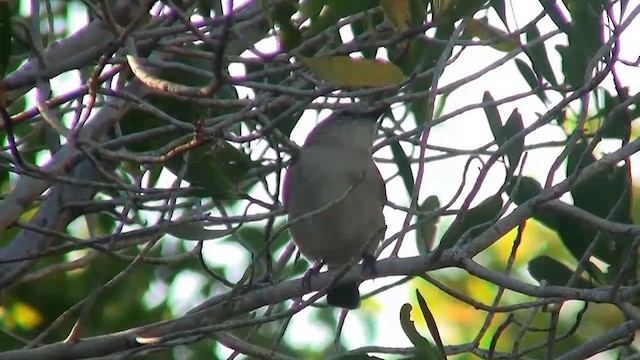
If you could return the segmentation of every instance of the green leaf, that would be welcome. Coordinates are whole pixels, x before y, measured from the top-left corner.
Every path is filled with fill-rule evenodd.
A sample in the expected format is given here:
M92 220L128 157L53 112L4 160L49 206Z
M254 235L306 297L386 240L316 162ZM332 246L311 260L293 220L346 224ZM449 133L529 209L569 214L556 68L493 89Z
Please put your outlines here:
M384 359L366 354L349 354L347 355L341 356L337 359L342 360L384 360Z
M222 8L220 0L198 0L196 9L198 14L202 15L204 17L210 17L213 10L216 16L222 16Z
M439 21L445 21L452 24L464 18L470 18L487 5L488 0L467 0L461 1L441 1L437 3L444 3L447 7L436 9L436 13L440 19Z
M583 84L584 78L584 73L586 70L586 65L581 59L581 54L575 51L577 50L569 46L557 45L555 48L561 57L562 70L565 77L565 82L573 87L578 88Z
M0 79L3 79L8 67L9 60L12 54L12 38L11 13L9 3L5 1L0 1ZM4 95L0 91L0 96Z
M586 180L572 187L571 192L575 205L600 217L606 218L611 210L615 206L623 192L626 185L627 175L627 166L608 166L602 171L598 173ZM568 155L567 164L567 178L576 171L590 165L596 161L595 156L590 152L585 153L588 145L586 142L579 142ZM628 223L632 223L630 215L631 205L631 196L624 201L620 214L610 220L614 221Z
M504 143L503 139L502 128L503 127L501 118L496 105L494 103L494 99L488 91L484 92L482 107L487 117L487 120L491 131L499 147Z
M604 45L604 25L602 12L605 10L602 0L568 0L568 9L572 17L572 21L575 31L569 35L569 42L572 47L576 46L581 48L581 52L584 54L587 61Z
M166 167L176 175L182 173L182 167L185 166L184 179L193 185L202 189L194 194L201 196L209 196L219 200L240 198L245 190L257 182L257 178L246 184L242 182L246 177L249 170L260 165L251 160L250 156L226 142L222 141L213 146L201 146L190 151L185 165L182 157L175 157L166 162Z
M188 222L175 224L171 224L167 229L167 233L182 240L197 241L213 240L227 236L238 230L240 226L234 228L221 230L205 229L206 222L202 221L198 222Z
M255 251L260 251L264 247L265 235L265 226L256 226L248 224L241 228L237 235L240 238ZM288 232L284 231L270 244L271 251L275 251L281 249L289 243L291 239ZM284 222L277 221L272 228L277 229L284 225ZM300 272L303 273L306 267Z
M524 128L521 116L516 108L515 108L502 129L503 140L505 143L522 131ZM517 141L514 142L504 150L509 160L509 176L513 175L524 150L524 137L520 137Z
M502 121L497 108L493 103L494 99L488 91L484 93L482 106L486 115L489 126L498 146L501 147L513 137L523 130L523 126L522 119L519 113L516 109L511 113L506 123L502 126ZM507 148L503 150L509 160L509 177L514 173L524 149L524 138L520 138L519 140L514 142Z
M549 285L562 286L566 286L570 279L574 271L565 265L550 257L546 256L539 256L529 261L528 266L528 270L531 276L539 282L546 281ZM573 287L588 289L595 287L588 280L581 276L580 275Z
M294 25L290 17L297 12L297 8L294 3L287 1L281 1L275 3L271 16L274 23L279 27L278 32L279 43L281 44L286 51L290 51L298 46L302 43L303 37L301 32L296 25Z
M613 96L607 91L603 89L604 97L604 105L602 111L595 115L603 120L601 121L606 121L605 127L601 135L605 138L625 139L627 126L631 126L627 121L632 121L640 117L640 100L637 100L630 106L625 109L620 110L620 105L622 101L621 97L629 99L628 88L623 89L624 94L619 96ZM627 120L627 113L631 117Z
M274 65L268 62L257 62L255 63L246 63L245 66L247 77L257 82L274 85L281 84L290 74L290 72L280 71L270 71ZM286 118L281 117L288 107L281 105L278 106L269 106L265 111L264 115L273 121L278 120L274 124L278 130L287 136L289 136L303 112L302 110ZM254 89L257 95L264 92L264 90ZM252 125L249 121L244 123L252 129Z
M417 216L417 221L419 224L417 228L416 244L419 255L425 255L433 249L437 232L437 225L440 217L428 218L423 213L435 211L441 206L437 196L428 196L418 207L419 212L422 213Z
M495 49L504 52L510 52L520 47L520 42L518 38L513 36L508 36L509 34L500 29L490 25L487 18L475 19L477 18L469 18L463 34L469 37L476 37L481 40L486 40L503 39L501 40L492 42L490 46Z
M318 17L322 10L325 5L325 0L303 0L300 4L300 11L303 15L307 17L313 22Z
M509 25L507 24L506 13L505 0L490 0L489 2L490 6L494 9L505 26Z
M407 156L399 142L394 142L391 144L391 148L394 160L398 168L399 172L410 199L413 193L414 183L415 183L409 160Z
M423 24L424 20L427 15L427 7L431 0L410 0L410 26L419 26Z
M545 93L540 87L540 85L536 76L532 69L522 60L517 58L514 60L519 71L531 89L536 91L536 94L544 104L548 103L548 99Z
M571 24L564 15L557 3L557 0L539 0L544 9L546 13L560 30L569 35L573 30Z
M503 201L500 195L496 194L486 199L475 207L470 209L466 212L459 215L443 236L440 245L447 249L451 247L470 229L475 228L473 232L468 237L472 237L482 232L492 224L488 224L500 213L503 205ZM483 226L478 226L482 224L486 224Z
M390 58L394 59L395 63L401 68L405 76L411 76L417 71L421 69L427 69L436 65L437 58L434 54L439 46L431 40L422 38L411 39L409 45L408 52L401 53L396 49L389 49L390 53ZM413 100L410 104L410 108L415 118L418 125L422 124L426 121L427 103L426 99ZM431 75L412 82L409 88L410 93L421 92L425 92L430 88L432 79Z
M542 187L538 181L530 177L524 176L514 176L510 181L507 187L507 192L510 197L516 205L520 205L538 195L542 192Z
M531 44L540 37L540 33L537 27L534 25L529 27L526 33L527 45L528 50L527 54L530 58L534 70L537 75L547 80L552 85L557 86L558 84L551 66L545 46L545 42L539 42L535 44Z
M603 5L600 0L567 0L567 6L572 18L572 23L574 30L568 34L569 46L555 46L562 57L562 67L567 83L576 88L581 87L584 83L587 68L591 59L598 51L602 46L604 42L604 34Z
M325 0L326 6L335 11L338 16L342 18L350 16L367 10L379 6L379 0L365 0L355 1L333 0Z
M369 32L375 36L375 27L383 23L385 19L384 14L377 12L373 14L367 13L366 17L355 20L351 22L350 26L353 33L356 38L364 34L365 33ZM363 48L361 52L364 58L371 59L375 59L377 52L378 48Z
M611 221L631 224L631 194L622 199L622 206L618 206L615 213L611 213L626 188L627 174L626 166L619 167L611 166L585 180L573 186L571 192L575 206L602 218L608 217ZM589 223L576 219L565 213L549 207L544 207L536 211L534 217L553 229L557 231L565 247L573 254L576 259L580 259L599 231ZM599 259L614 266L619 263L632 239L622 233L614 235L605 233L601 237L593 253ZM586 152L587 146L586 142L580 142L570 151L567 162L567 178L577 171L596 161L592 153ZM590 275L597 278L599 274L593 269L586 268Z
M403 31L409 28L411 21L410 4L411 0L380 0L380 5L383 11L383 12L397 31Z
M442 359L446 360L446 355L443 343L436 324L435 319L428 306L426 301L418 289L415 290L418 303L422 314L432 336L436 344L437 349L430 349L432 350L436 350L439 352L437 354L433 354L433 352L429 355L434 356L438 359Z
M415 347L416 351L416 359L436 360L440 358L438 350L426 339L420 335L410 317L411 305L406 302L401 308L399 316L402 329L405 334Z
M305 39L308 39L318 34L328 28L336 24L341 18L345 18L378 6L379 4L379 0L361 0L355 1L333 0L326 0L324 4L325 6L319 16L312 20L310 25L304 35Z
M434 67L446 48L445 44L452 34L453 28L445 24L436 29L435 39L424 37L419 37L411 40L408 46L408 51L403 47L392 47L388 48L390 59L399 66L405 76L409 77ZM426 116L428 103L425 98L415 100L410 103L410 109L413 114L418 125L422 125L426 120ZM410 94L418 92L426 92L431 87L433 74L431 74L411 82L409 89ZM445 56L450 57L450 53Z

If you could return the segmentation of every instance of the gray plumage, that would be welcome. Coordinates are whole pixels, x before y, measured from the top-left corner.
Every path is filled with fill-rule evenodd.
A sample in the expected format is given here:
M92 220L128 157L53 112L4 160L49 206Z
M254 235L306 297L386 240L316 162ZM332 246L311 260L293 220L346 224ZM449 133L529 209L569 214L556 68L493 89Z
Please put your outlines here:
M372 255L384 236L385 222L382 210L386 202L385 184L372 158L371 149L375 133L376 121L381 112L363 113L339 112L322 121L308 136L295 163L288 170L284 178L283 199L290 221L320 209L326 209L291 224L290 232L301 253L312 261L324 261L330 269L340 268L354 257L363 255L362 248L368 240L373 240L364 252ZM358 307L360 301L357 283L335 286L326 294L329 305L352 309Z

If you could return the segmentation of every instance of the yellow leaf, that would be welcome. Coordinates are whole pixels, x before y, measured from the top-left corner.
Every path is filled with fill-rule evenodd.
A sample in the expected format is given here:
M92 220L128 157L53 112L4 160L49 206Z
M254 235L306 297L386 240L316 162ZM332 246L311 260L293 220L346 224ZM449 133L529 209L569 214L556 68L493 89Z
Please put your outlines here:
M23 303L16 303L13 307L12 311L16 325L24 330L31 330L42 323L42 318L40 314L33 308Z
M332 57L319 57L311 58L301 57L301 61L320 79L342 87L376 87L392 85L396 85L403 81L403 73L398 67L391 63L379 60L361 59L356 59L346 56L336 56Z
M410 13L409 8L410 4L410 0L381 0L381 6L383 11L385 15L398 31L406 30L409 26L410 18Z
M481 19L469 18L465 30L466 33L483 40L491 40L499 38L503 40L492 43L490 46L499 51L508 52L517 49L520 45L519 39L489 24L486 19Z

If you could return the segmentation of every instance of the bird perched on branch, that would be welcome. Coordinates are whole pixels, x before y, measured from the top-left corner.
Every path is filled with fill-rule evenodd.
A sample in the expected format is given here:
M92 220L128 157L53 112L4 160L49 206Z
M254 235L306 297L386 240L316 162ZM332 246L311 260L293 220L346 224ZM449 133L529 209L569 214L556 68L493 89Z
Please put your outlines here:
M386 229L383 208L386 202L385 184L373 160L371 152L378 118L384 110L377 109L373 111L338 111L319 123L308 136L295 162L285 174L283 189L283 202L289 216L291 235L300 252L311 260L326 264L329 269L337 269L358 257L364 258L366 267L368 259L374 265L373 253L383 238ZM357 282L332 286L327 293L327 301L329 305L350 309L358 308L360 300Z

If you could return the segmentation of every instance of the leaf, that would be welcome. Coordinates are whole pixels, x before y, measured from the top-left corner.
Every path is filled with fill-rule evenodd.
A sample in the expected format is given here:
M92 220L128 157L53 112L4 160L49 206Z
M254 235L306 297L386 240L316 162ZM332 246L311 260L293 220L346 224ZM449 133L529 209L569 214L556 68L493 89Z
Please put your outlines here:
M485 91L483 98L482 107L487 117L487 120L491 131L499 147L503 143L502 126L502 121L497 107L494 103L494 99L488 91Z
M465 34L478 38L481 40L493 40L499 38L503 40L491 43L490 46L498 51L509 52L520 47L520 43L518 38L507 33L489 24L487 18L478 19L474 18L469 18L467 21L467 25L465 28Z
M190 150L188 154L184 178L189 183L202 189L194 193L200 196L207 196L221 200L239 198L247 187L253 185L258 179L253 179L247 184L243 183L249 170L259 165L251 160L250 156L226 142L222 141L212 146L203 146ZM171 159L166 163L166 167L176 175L180 173L185 165L183 157L178 156Z
M410 26L421 26L424 22L424 20L427 15L427 6L430 0L409 0L409 6Z
M437 232L437 225L439 221L439 216L428 219L425 214L418 214L417 219L419 224L417 229L416 244L419 254L424 255L433 249ZM422 213L435 211L441 206L437 196L429 196L418 206L418 210Z
M627 175L627 170L626 166L608 166L602 171L579 183L572 187L571 192L575 205L584 210L603 218L607 217L622 195L626 185ZM579 142L568 155L567 164L567 177L571 176L576 171L594 163L596 159L593 153L585 153L588 145L586 142ZM630 215L631 205L631 198L629 193L629 198L625 199L621 209L622 213L609 220L613 221L628 223L632 223Z
M384 359L366 354L348 354L346 355L341 356L337 359L342 360L384 360Z
M290 51L296 48L301 44L303 40L303 36L299 29L290 22L280 23L280 27L278 33L279 44L285 49L283 50Z
M247 76L253 79L257 82L268 84L279 84L290 75L290 72L278 71L270 71L274 65L268 62L258 62L254 63L246 63L245 68ZM296 112L286 117L281 116L289 108L285 105L279 105L277 106L270 106L265 109L264 115L268 118L272 120L277 129L288 137L304 111ZM254 89L255 95L263 94L266 90ZM244 123L251 128L252 124L249 121Z
M573 30L571 24L564 15L562 11L557 4L557 0L539 0L544 9L547 14L559 29L565 33L570 34Z
M398 31L402 31L408 29L410 24L410 0L381 0L380 5L384 13L389 20Z
M378 1L368 0L353 1L335 0L325 0L325 4L337 13L341 17L347 17L367 10L378 6Z
M15 326L19 329L25 331L31 331L35 329L38 325L42 324L43 320L43 315L35 308L26 303L22 302L15 302L9 312L11 315L11 320L15 321Z
M558 45L554 47L561 57L562 71L565 77L565 82L574 87L580 87L584 80L584 73L587 65L580 61L580 54L575 52L576 49L569 46L562 45Z
M278 37L280 45L287 51L290 51L302 43L303 37L297 26L292 23L291 16L297 12L297 8L294 3L287 1L281 1L275 3L271 16L273 20L274 24L278 25Z
M434 318L432 313L429 308L426 301L418 289L415 290L418 303L420 307L421 312L432 336L436 344L439 354L438 358L446 360L446 355L441 337L438 330L437 325Z
M12 38L11 15L9 4L7 1L0 1L0 79L3 79L7 69L10 58L12 54ZM2 95L1 91L0 95Z
M585 79L585 75L592 57L596 54L603 45L604 41L604 22L602 13L604 9L601 0L567 0L567 7L571 15L573 28L575 30L568 34L569 46L555 46L562 57L562 67L566 82L575 88L581 87L584 83Z
M473 232L468 237L472 237L480 233L492 224L486 224L493 220L501 211L503 204L501 196L497 194L486 199L475 207L468 210L467 212L459 214L457 218L443 236L440 245L447 249L453 246L470 229L475 228ZM485 226L478 226L485 223Z
M326 29L336 24L341 18L345 18L350 16L373 8L379 6L379 0L361 0L355 1L333 0L324 0L324 8L317 18L311 20L312 21L304 35L305 39L311 38Z
M416 351L416 355L415 358L420 359L433 360L440 359L439 351L426 339L420 335L410 317L411 309L411 304L405 303L401 308L399 316L402 329L405 334L415 347Z
M505 143L522 131L524 128L521 116L516 108L515 108L502 129L503 141ZM524 150L524 137L520 137L517 141L515 141L504 150L509 160L509 175L511 176L515 173L515 169L519 163L521 157Z
M187 222L175 224L171 224L167 230L167 233L179 239L193 241L201 241L212 240L224 237L234 233L241 227L239 226L234 228L221 230L207 229L203 228L206 222L202 221L197 222Z
M532 43L540 37L540 32L537 27L534 25L529 27L526 33L527 47L529 49L526 53L530 58L535 73L540 77L544 78L552 85L557 86L558 84L551 66L545 46L544 42L538 42L534 44Z
M507 26L506 12L505 1L503 0L489 0L489 5L494 9L505 26Z
M540 88L540 84L534 72L523 60L516 58L515 61L517 67L519 71L525 80L532 90L535 90L536 94L544 104L548 103L548 99L544 91Z
M542 187L539 182L534 179L530 177L524 176L520 177L515 175L510 181L507 187L507 192L510 197L516 205L520 205L540 194L542 191Z
M604 104L603 108L595 117L600 118L606 121L605 128L602 132L602 138L609 138L624 139L627 131L627 118L624 110L621 111L616 111L621 102L620 96L612 96L607 90L603 90ZM624 88L625 94L622 96L628 96L627 89ZM627 107L625 110L629 111ZM633 119L629 119L630 122Z
M627 167L618 167L612 166L573 186L571 192L576 206L602 218L607 218L625 190ZM580 259L599 231L592 224L575 218L564 212L551 207L543 207L536 210L533 217L557 232L563 244L576 259ZM625 252L625 245L630 244L632 239L623 234L614 235L605 233L601 237L593 253L599 259L609 264L614 265L619 262ZM592 153L583 154L587 147L586 143L580 141L569 154L567 162L567 177L571 176L577 169L583 168L596 161ZM609 216L611 221L626 223L632 223L630 212L631 202L631 195L622 202L617 212ZM585 268L592 277L599 278L597 269L589 267Z
M410 199L413 194L414 183L415 183L409 160L407 156L399 142L391 142L391 148L394 160L398 168L399 172Z
M390 55L402 70L406 76L411 76L417 71L421 71L431 68L436 65L438 54L442 51L442 46L434 41L426 38L419 37L410 41L408 51L399 51L394 48L389 49ZM422 125L426 121L427 103L427 99L418 99L410 102L410 108L415 118L418 125ZM432 81L432 75L412 81L409 88L409 93L422 92L426 91L430 88Z
M603 35L603 29L604 25L602 15L604 8L602 0L568 0L568 9L571 14L573 27L575 31L569 34L569 42L571 47L579 47L587 60L588 62L594 54L604 45Z
M629 98L628 88L624 88L624 94L616 96L612 96L608 91L604 90L604 105L602 111L596 115L606 121L602 134L604 138L624 139L626 135L627 127L631 125L627 121L632 121L640 117L640 99L633 102L632 105L621 109L620 106L624 98ZM629 113L630 119L628 119L625 110Z
M560 286L566 286L570 279L574 271L558 261L548 256L539 256L529 261L528 266L528 270L531 276L539 282L546 281L549 285ZM573 287L578 288L589 289L594 287L588 280L581 276L576 279L577 280Z
M336 56L332 57L318 57L312 58L300 57L301 61L319 78L326 81L341 87L378 87L401 84L403 77L402 71L398 67L391 63L378 60L360 59L356 59L346 56Z
M522 119L517 109L513 110L503 127L497 107L493 103L494 100L488 91L484 93L482 106L485 113L492 133L498 146L501 147L513 137L523 130L523 126ZM524 148L524 138L521 138L502 150L509 160L509 176L513 175L518 164Z
M367 32L375 36L375 28L379 25L383 23L385 19L384 14L380 12L376 12L374 13L367 13L365 17L356 19L353 20L350 25L354 36L356 38L362 35ZM364 58L370 59L374 59L378 51L378 48L369 48L367 47L360 50Z
M305 0L300 3L300 12L305 16L309 18L313 21L319 16L325 4L325 0Z
M222 13L221 3L220 0L197 0L197 12L204 17L211 17L211 11L215 11L215 15L220 16Z
M237 234L225 240L235 245L241 240L243 246L255 254L263 250L265 246L265 226L254 225L250 224L244 224L238 232ZM276 239L273 239L269 245L269 249L272 253L276 253L291 242L291 238L289 232L281 232ZM285 225L284 221L279 221L273 224L273 229L278 229ZM296 272L299 268L299 274L303 273L308 267L304 264L303 266L296 269ZM300 261L300 263L305 263Z

